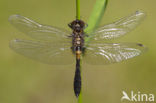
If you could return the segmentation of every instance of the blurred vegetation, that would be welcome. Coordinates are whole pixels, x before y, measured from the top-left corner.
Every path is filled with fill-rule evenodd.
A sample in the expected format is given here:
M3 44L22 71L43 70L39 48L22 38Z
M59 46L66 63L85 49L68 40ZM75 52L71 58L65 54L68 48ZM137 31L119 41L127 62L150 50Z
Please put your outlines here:
M73 80L75 68L74 64L67 66L62 66L48 65L37 62L20 55L11 50L8 45L10 40L14 38L24 38L28 39L30 38L18 31L8 23L8 17L13 14L19 14L25 16L38 22L44 24L52 25L70 30L67 25L70 22L75 19L75 1L73 0L64 1L54 0L12 0L14 1L6 0L0 0L0 48L1 46L0 55L0 103L73 103L77 102L73 90ZM150 2L146 0L109 0L108 6L102 21L100 24L107 24L117 20L122 17L126 16L132 13L137 10L142 10L146 12L147 16L145 20L133 31L127 35L119 39L110 42L137 42L141 43L145 45L149 48L148 52L138 57L119 63L110 65L102 66L94 66L86 64L83 64L82 73L83 71L83 103L105 103L121 103L120 99L122 95L122 90L129 92L132 90L136 92L140 91L142 93L151 93L156 94L156 84L155 80L156 76L156 45L155 47L156 42L155 27L156 23L155 21L156 15L155 11L156 7L155 5L156 1L154 0L150 0ZM92 10L95 3L95 0L81 0L81 19L87 22Z

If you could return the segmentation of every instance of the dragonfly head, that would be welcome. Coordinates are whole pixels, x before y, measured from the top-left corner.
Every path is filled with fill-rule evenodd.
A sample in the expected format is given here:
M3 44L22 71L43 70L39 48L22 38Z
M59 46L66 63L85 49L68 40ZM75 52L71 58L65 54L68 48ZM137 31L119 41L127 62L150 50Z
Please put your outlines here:
M68 25L71 29L77 31L78 32L82 30L83 28L84 30L85 24L82 20L75 20L69 24Z

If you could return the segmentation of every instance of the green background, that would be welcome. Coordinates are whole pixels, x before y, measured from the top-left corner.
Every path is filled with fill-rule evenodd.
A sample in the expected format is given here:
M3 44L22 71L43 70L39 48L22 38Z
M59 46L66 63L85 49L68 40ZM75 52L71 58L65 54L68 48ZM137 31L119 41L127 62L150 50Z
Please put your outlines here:
M25 16L42 24L46 24L64 28L68 30L67 24L75 19L75 0L0 0L0 103L76 103L77 101L73 91L73 81L75 69L75 65L61 66L48 65L37 62L23 56L17 54L9 48L9 41L14 38L28 38L27 36L22 34L11 25L10 25L8 21L8 17L13 14L19 14ZM121 103L120 99L121 99L123 90L130 94L131 91L144 93L149 94L151 93L156 95L156 44L156 35L155 31L156 25L156 14L155 12L156 8L155 3L156 5L156 0L109 0L106 11L101 24L107 24L117 20L122 17L124 17L138 10L146 12L147 16L145 20L141 24L141 25L127 35L119 39L112 41L113 42L138 42L143 44L148 47L148 52L142 55L137 57L120 63L109 65L103 66L83 64L82 69L83 83L83 87L82 92L83 103ZM87 21L95 3L95 0L81 0L81 19ZM130 103L125 101L122 103Z

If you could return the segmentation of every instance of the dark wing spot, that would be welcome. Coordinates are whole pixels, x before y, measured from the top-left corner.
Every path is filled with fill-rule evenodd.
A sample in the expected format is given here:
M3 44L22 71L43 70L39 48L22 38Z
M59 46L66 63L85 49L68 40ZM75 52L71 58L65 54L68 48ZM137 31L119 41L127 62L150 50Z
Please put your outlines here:
M144 45L139 43L136 45L143 47Z

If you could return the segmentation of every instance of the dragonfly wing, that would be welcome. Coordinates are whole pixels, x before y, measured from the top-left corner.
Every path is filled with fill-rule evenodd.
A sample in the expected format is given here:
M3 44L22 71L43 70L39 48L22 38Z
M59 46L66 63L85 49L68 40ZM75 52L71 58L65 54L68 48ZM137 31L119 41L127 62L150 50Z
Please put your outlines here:
M46 44L46 42L30 41L26 40L22 40L16 39L17 40L12 40L10 43L10 47L15 51L18 53L19 53L25 56L44 63L51 64L59 65L72 64L74 59L74 55L72 53L70 48L70 44L58 44L47 42Z
M144 18L145 17L145 13L138 11L135 12L135 13L127 17L125 17L111 24L109 24L99 28L93 32L95 35L93 37L94 40L99 40L97 41L101 40L106 39L111 39L119 37L134 29Z
M50 26L44 25L42 25L34 21L22 16L18 15L13 15L11 16L10 16L9 20L12 25L14 26L20 31L28 35L33 38L38 40L51 41L57 41L55 40L59 41L57 40L63 41L68 40L68 35L69 37L70 33L66 31L65 30Z
M83 60L90 64L101 64L99 65L108 64L115 63L132 58L139 55L146 50L146 47L141 44L135 43L104 43L106 44L102 43L98 43L100 44L95 44L89 45L86 49Z

